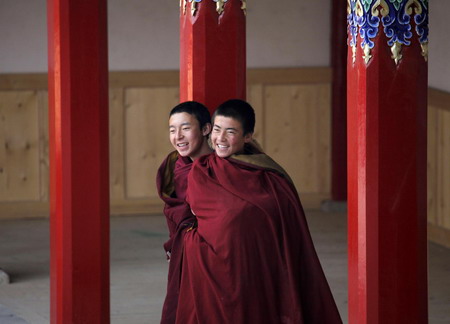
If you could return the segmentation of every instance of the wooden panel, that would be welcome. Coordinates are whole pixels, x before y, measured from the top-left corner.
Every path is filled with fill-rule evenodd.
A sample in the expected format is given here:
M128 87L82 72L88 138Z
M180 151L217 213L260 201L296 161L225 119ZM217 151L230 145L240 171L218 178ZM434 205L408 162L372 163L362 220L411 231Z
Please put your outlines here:
M48 82L47 73L31 73L27 74L0 74L0 91L3 90L44 90L48 88Z
M263 115L264 117L264 100L263 96L264 86L261 84L257 84L248 86L247 93L247 99L254 109L256 117L255 130L253 136L256 141L264 148L264 125L265 121Z
M163 211L163 204L162 200L157 197L147 199L140 199L116 200L112 202L111 209L111 214L115 216L124 215L162 215Z
M250 84L264 83L277 84L322 84L331 82L331 76L332 70L328 67L303 67L299 68L276 68L254 69L249 69L247 72L247 83Z
M0 204L0 220L6 219L23 218L38 218L49 217L49 203L47 202L30 201L6 202L2 201Z
M247 84L265 83L269 82L272 84L299 84L326 83L331 82L331 68L327 67L302 67L298 68L273 68L251 69L247 69ZM157 87L168 86L170 87L179 85L179 70L167 70L165 71L114 71L109 73L109 84L111 88L142 87ZM0 90L14 90L47 89L48 83L46 73L30 73L28 74L0 74ZM436 95L439 96L439 90Z
M0 196L2 201L31 201L29 200L38 201L40 197L40 181L39 140L38 117L37 92L31 91L12 91L10 92L0 92Z
M433 242L444 246L448 248L450 248L450 229L430 223L428 223L427 229L428 239Z
M428 235L430 240L434 242L445 246L450 247L450 117L450 93L430 88L428 92L429 97L428 132Z
M429 103L433 106L439 109L443 109L449 111L450 111L450 93L444 91L431 88L429 88L428 91Z
M283 166L293 179L300 193L328 193L330 188L330 87L327 83L323 85L275 86L266 86L265 99L265 146L267 153Z
M125 171L124 164L125 166L124 143L124 96L124 92L122 88L114 88L109 90L109 124L110 146L110 187L111 201L122 200L125 198Z
M427 153L428 153L427 160L427 210L428 222L433 224L437 224L437 200L436 202L437 194L437 141L437 124L438 122L437 117L438 109L432 106L428 106L428 112Z
M172 70L170 71L124 71L110 72L109 77L109 86L113 88L126 88L149 87L178 87L179 83L179 70Z
M450 229L450 111L440 109L438 112L437 120L438 118L437 148L437 173L438 177L437 186L437 217L438 221L437 225L442 226L447 229Z
M38 107L39 115L38 119L39 127L39 167L40 173L39 177L40 187L40 200L43 202L49 202L49 143L48 126L49 122L48 113L48 92L44 90L38 92Z
M127 89L125 93L125 123L126 127L125 131L126 175L126 198L145 198L157 196L155 181L157 169L163 160L172 149L168 137L168 116L170 111L178 102L178 88L173 87L169 88L137 88Z

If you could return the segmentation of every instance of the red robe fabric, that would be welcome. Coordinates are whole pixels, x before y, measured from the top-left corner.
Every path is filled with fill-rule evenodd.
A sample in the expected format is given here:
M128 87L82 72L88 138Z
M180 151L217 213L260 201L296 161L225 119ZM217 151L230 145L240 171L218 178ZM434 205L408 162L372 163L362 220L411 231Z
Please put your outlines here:
M176 323L183 324L199 323L228 324L295 324L299 323L316 324L327 324L342 323L336 306L313 245L304 214L297 192L287 176L278 165L265 154L246 156L247 162L239 161L233 158L223 159L211 154L195 161L188 178L187 199L197 219L198 227L184 235L184 248L180 292Z
M162 312L161 324L174 324L178 302L178 298L181 272L181 265L183 246L183 237L186 230L192 226L195 220L190 208L185 200L187 187L187 177L192 165L192 161L188 158L180 157L175 150L164 160L159 169L157 175L157 187L160 197L165 203L164 209L169 231L169 240L163 245L170 258L168 276L167 293Z

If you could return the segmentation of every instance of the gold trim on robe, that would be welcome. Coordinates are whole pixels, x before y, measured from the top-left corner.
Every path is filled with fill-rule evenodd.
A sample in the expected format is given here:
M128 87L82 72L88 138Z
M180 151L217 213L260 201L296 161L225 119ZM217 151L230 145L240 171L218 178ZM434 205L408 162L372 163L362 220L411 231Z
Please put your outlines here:
M162 190L162 195L166 197L171 197L175 190L174 179L174 172L175 164L178 158L178 151L174 151L169 154L167 158L167 162L166 166L164 170L164 176Z
M288 180L292 184L294 183L286 171L276 162L270 157L261 151L257 142L254 142L249 145L247 143L245 151L249 154L235 154L230 156L231 159L242 162L259 167L260 168L271 170L276 172L280 174Z

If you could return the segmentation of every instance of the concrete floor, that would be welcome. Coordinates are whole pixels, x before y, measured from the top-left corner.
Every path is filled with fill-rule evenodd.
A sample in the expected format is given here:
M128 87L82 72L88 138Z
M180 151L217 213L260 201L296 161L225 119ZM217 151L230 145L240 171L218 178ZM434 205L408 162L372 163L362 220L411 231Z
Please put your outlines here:
M161 309L165 291L167 264L161 245L166 239L167 232L164 218L156 216L141 217L116 217L111 219L111 323L116 324L132 324L159 323ZM48 220L40 220L12 220L0 222L0 265L11 277L11 284L0 286L0 324L49 324L49 238ZM344 322L347 323L347 288L346 221L345 214L322 213L317 211L307 211L308 219L317 250ZM429 324L450 324L450 250L431 244L429 248Z

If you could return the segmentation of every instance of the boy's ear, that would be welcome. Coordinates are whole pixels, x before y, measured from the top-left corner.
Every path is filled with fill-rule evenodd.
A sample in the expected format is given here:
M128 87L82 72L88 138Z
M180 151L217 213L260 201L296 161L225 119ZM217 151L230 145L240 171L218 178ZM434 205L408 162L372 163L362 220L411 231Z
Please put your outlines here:
M207 123L203 126L202 131L202 135L205 136L209 134L211 132L212 128L211 123Z
M248 134L244 135L244 142L247 143L251 142L253 140L252 135L253 137L253 133L246 133Z

